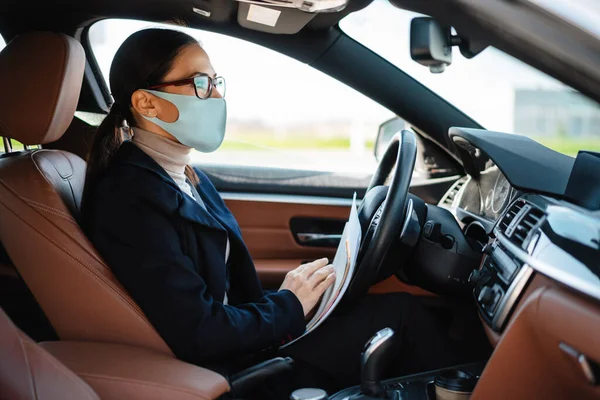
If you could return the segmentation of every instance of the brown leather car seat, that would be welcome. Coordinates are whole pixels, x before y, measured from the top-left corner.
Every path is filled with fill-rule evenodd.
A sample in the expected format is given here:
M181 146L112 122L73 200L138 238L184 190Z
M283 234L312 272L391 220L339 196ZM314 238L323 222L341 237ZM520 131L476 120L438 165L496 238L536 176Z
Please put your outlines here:
M0 309L0 367L0 400L35 400L39 399L52 400L65 400L69 399L78 400L99 399L96 393L83 381L51 355L18 330L6 315L2 309Z
M86 165L80 157L64 151L43 149L8 154L0 159L0 240L20 274L62 340L82 340L130 344L155 349L168 354L173 354L142 312L121 286L81 230L76 219L82 195ZM74 116L84 75L85 55L82 46L74 39L58 33L37 32L21 35L12 40L0 54L0 135L14 139L26 145L51 143L62 136Z

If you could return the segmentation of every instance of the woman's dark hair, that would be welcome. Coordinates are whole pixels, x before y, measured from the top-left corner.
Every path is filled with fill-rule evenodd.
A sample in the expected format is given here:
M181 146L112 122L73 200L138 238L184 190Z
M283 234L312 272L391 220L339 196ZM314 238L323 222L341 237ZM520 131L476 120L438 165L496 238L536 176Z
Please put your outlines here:
M124 122L129 127L135 127L136 123L131 108L131 96L137 90L161 83L165 75L171 70L173 61L184 47L191 44L198 44L197 40L183 32L169 29L152 28L138 31L127 38L117 51L111 65L109 78L111 91L114 101L108 114L98 128L88 157L88 163L82 205L85 208L96 186L105 174L114 155L124 140L123 132ZM198 184L199 180L192 167L186 166L185 172L187 177L194 185Z

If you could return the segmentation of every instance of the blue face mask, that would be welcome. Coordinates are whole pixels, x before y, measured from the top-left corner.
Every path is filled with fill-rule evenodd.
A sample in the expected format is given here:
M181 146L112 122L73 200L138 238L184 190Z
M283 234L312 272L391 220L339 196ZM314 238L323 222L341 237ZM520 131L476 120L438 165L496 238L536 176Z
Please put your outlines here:
M142 116L146 119L157 125L175 137L180 143L193 148L201 152L209 153L214 151L222 144L225 134L227 113L225 100L221 98L210 98L203 100L193 96L174 94L151 90L145 90L153 94L174 104L178 110L179 116L177 120L171 123L163 121L156 117L150 117Z

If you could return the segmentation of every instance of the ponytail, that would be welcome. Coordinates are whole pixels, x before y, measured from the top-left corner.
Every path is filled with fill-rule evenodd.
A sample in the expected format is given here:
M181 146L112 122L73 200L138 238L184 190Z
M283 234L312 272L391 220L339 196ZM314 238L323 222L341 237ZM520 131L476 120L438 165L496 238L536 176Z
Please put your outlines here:
M106 173L109 165L116 152L124 141L123 132L123 124L126 118L123 114L130 111L123 110L119 103L115 103L96 131L91 148L88 154L86 176L82 201L82 213L85 215L84 209L89 206L90 200L97 185Z
M98 184L106 174L112 159L124 140L124 135L126 131L123 126L126 121L129 127L135 127L136 122L130 104L132 94L139 89L159 84L171 69L173 61L184 47L199 41L181 31L157 28L151 28L138 31L129 36L118 49L112 62L109 75L111 95L115 101L108 114L98 128L88 155L88 164L82 202L82 216L88 214L84 211L92 207L93 195ZM199 179L192 167L188 166L185 171L187 178L195 185L199 184Z

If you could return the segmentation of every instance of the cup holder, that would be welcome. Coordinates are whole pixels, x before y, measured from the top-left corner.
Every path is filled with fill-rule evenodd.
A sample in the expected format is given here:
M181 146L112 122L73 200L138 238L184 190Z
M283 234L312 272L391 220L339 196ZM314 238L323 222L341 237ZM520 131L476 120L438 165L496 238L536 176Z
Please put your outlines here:
M441 400L468 400L477 384L478 378L471 373L458 369L452 369L444 371L434 378L433 385L432 385L435 392L435 395L434 399Z

